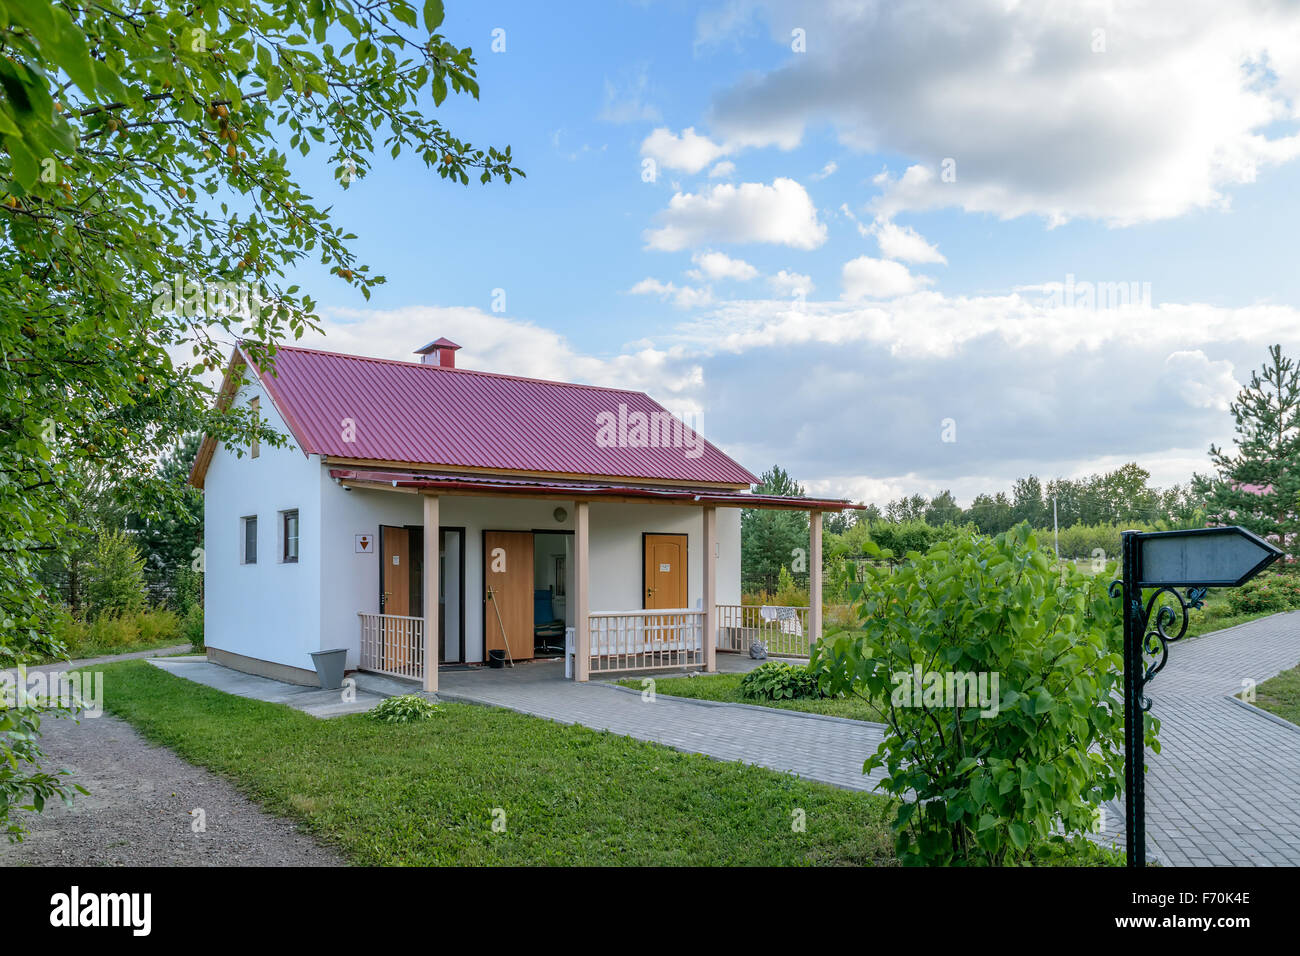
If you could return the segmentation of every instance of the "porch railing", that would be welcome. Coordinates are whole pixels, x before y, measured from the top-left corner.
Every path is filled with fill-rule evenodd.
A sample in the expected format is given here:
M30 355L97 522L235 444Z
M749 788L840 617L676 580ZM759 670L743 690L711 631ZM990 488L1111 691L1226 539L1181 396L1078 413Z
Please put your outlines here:
M766 607L751 605L719 605L717 607L718 621L717 648L724 651L748 652L755 639L763 642L770 656L807 658L810 652L808 607Z
M361 633L360 650L360 669L397 677L420 680L424 677L424 618L359 612Z
M703 665L704 611L688 609L594 612L589 615L590 629L590 669L592 673L616 671L646 670Z

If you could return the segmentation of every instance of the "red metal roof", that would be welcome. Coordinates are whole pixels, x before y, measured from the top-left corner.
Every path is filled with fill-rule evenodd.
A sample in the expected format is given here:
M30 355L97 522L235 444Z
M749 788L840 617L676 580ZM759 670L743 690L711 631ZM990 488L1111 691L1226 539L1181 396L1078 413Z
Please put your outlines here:
M606 482L511 478L457 474L376 470L330 469L330 477L336 480L390 485L394 488L455 491L476 491L486 494L519 495L558 494L576 498L629 497L740 507L836 511L863 507L843 499L818 499L758 494L736 491L697 491Z
M687 428L676 447L650 447L623 441L604 448L599 440L601 413L667 415L666 409L643 393L281 346L273 359L273 371L258 376L304 453L431 466L448 466L705 483L752 484L759 479L705 440L700 448Z

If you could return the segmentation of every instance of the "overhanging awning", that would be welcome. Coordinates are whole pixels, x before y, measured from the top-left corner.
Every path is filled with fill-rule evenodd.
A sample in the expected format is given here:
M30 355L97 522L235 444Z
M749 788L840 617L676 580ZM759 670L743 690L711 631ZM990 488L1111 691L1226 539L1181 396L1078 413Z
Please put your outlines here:
M804 511L835 511L858 509L864 506L842 499L801 498L714 490L693 490L680 488L637 485L614 482L577 481L444 473L373 470L331 469L330 476L345 487L392 489L415 493L482 496L508 496L573 500L637 500L670 504Z

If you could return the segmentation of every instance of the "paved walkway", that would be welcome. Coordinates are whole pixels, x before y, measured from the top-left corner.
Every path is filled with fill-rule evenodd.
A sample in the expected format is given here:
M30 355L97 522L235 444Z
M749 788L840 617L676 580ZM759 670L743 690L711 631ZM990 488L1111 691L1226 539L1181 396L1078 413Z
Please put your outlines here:
M641 692L597 681L580 684L563 680L563 663L538 661L510 669L445 672L440 675L439 697L504 707L565 723L578 724L725 760L749 763L850 789L869 790L877 778L863 778L862 763L883 738L881 725L754 706L741 706L658 696L651 702L642 699Z
M366 712L392 693L411 692L395 690L387 694L369 692L360 686L346 698L343 691L287 683L234 670L208 661L204 656L150 660L151 664L174 675L235 695L289 706L319 718L326 718Z
M1170 865L1300 865L1300 729L1231 700L1245 679L1260 681L1300 663L1300 612L1279 615L1173 645L1167 667L1148 686L1155 716L1161 719L1162 754L1148 753L1147 802L1148 856ZM861 762L876 749L883 733L879 725L771 709L660 697L648 703L636 692L598 682L582 685L564 682L559 662L522 665L512 670L443 673L439 696L505 707L566 723L576 723L723 759L751 763L849 789L870 790L881 773L864 779ZM1108 806L1104 838L1123 845L1123 805Z
M1300 729L1230 699L1242 690L1244 679L1260 682L1300 663L1300 612L1291 612L1171 645L1167 667L1147 685L1153 715L1161 720L1161 754L1147 753L1147 829L1148 855L1171 865L1300 865ZM1106 832L1122 844L1123 803L1108 807Z

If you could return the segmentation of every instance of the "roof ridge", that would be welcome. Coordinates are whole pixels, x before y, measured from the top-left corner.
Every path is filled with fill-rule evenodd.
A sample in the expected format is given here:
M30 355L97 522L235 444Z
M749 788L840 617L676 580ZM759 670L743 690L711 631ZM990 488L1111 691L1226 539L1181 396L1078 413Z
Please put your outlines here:
M454 373L564 387L636 395L646 398L663 409L664 406L644 391L547 379L470 369L447 367L419 362L362 355L288 345L278 345L276 351L290 351L329 356L359 361L402 366L410 366L443 373Z

